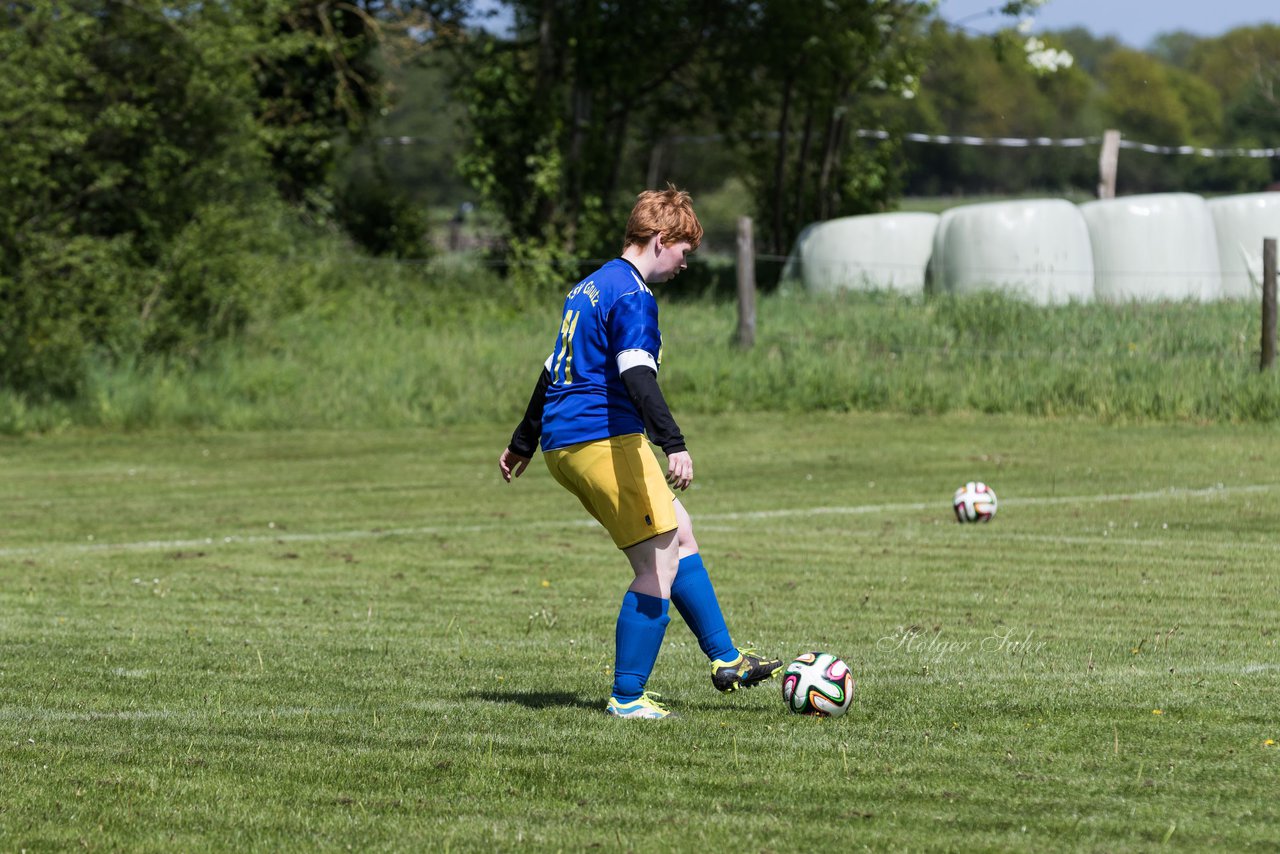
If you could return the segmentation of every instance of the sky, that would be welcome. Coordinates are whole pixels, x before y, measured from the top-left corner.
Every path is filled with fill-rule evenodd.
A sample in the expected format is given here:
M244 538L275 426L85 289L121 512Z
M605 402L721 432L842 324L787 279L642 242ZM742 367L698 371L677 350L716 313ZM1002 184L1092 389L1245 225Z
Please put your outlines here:
M1159 34L1182 29L1201 36L1216 36L1237 27L1268 23L1280 25L1280 0L1049 0L1035 15L1033 34L1079 26L1100 37L1112 35L1131 47L1143 49ZM1000 0L941 0L939 10L942 17L953 24L961 23L970 32L987 33L1010 23L1009 19L993 13L1003 4Z

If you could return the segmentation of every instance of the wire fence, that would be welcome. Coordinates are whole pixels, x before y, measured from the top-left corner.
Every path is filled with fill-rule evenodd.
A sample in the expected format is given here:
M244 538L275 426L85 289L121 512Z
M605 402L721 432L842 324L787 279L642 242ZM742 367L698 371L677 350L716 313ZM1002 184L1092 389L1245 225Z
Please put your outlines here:
M958 145L975 147L1028 148L1082 148L1103 145L1103 136L1059 138L1039 137L986 137L958 134L930 134L918 132L892 133L882 129L858 129L852 132L857 138L887 140L897 137L909 142L942 145ZM1207 158L1280 158L1280 147L1240 147L1214 148L1186 145L1162 145L1120 138L1119 148L1155 154L1196 156ZM705 143L721 141L725 138L720 134L671 135L665 140L674 143ZM430 137L389 136L378 139L381 145L412 145L439 142ZM773 133L762 134L765 138L777 136Z
M987 137L909 132L901 135L905 141L946 145L1016 148L1043 147L1074 148L1101 146L1104 137L1047 138ZM1186 145L1168 146L1129 140L1122 137L1119 142L1120 148L1156 154L1189 155L1210 158L1242 157L1247 158L1269 158L1280 157L1280 148L1210 148ZM893 135L886 131L860 129L854 132L857 137L884 140L890 139Z

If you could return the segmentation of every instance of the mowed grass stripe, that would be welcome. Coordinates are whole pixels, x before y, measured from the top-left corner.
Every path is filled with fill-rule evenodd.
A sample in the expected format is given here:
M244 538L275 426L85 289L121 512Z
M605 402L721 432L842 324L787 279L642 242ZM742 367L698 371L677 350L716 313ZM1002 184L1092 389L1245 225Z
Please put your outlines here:
M22 557L63 552L86 553L114 551L159 551L232 545L315 543L396 537L445 536L526 528L597 528L594 522L578 517L548 520L506 519L494 522L379 529L355 529L297 534L282 532L265 535L243 535L118 543L54 543L42 546L0 548L0 557ZM1249 485L1198 487L1174 487L1132 493L1011 498L1000 499L1000 507L1062 506L1223 497L1245 494L1275 492L1280 484L1253 484ZM786 508L764 511L736 511L701 514L698 519L712 524L737 521L801 518L827 516L852 516L934 510L940 506L938 500L846 506L825 506Z

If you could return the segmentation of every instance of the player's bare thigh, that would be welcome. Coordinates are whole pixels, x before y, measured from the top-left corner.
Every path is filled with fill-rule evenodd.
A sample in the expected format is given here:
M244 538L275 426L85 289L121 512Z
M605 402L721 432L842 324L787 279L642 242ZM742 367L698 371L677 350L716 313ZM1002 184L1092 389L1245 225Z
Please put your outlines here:
M698 553L699 548L694 536L691 518L679 500L677 497L673 500L677 521L678 558L682 559L692 554Z
M629 589L634 592L669 600L671 587L677 574L678 566L677 548L678 538L677 531L668 531L623 549L631 565L635 577Z

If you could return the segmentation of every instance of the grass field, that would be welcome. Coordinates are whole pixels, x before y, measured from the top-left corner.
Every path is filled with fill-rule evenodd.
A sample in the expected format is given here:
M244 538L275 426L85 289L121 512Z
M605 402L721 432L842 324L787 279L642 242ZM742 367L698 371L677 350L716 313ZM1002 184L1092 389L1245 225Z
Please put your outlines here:
M502 485L494 463L511 425L433 430L51 436L0 441L0 850L915 850L1275 850L1280 844L1280 611L1275 534L1280 494L1274 426L1114 426L1008 417L824 415L684 417L700 480L685 499L736 640L787 656L817 648L842 654L859 677L855 709L837 721L787 715L775 686L729 697L714 693L696 643L675 617L651 684L682 717L657 724L606 718L614 618L628 576L623 560L537 461L516 485ZM992 484L1002 503L991 525L959 527L950 516L950 491L973 477Z

